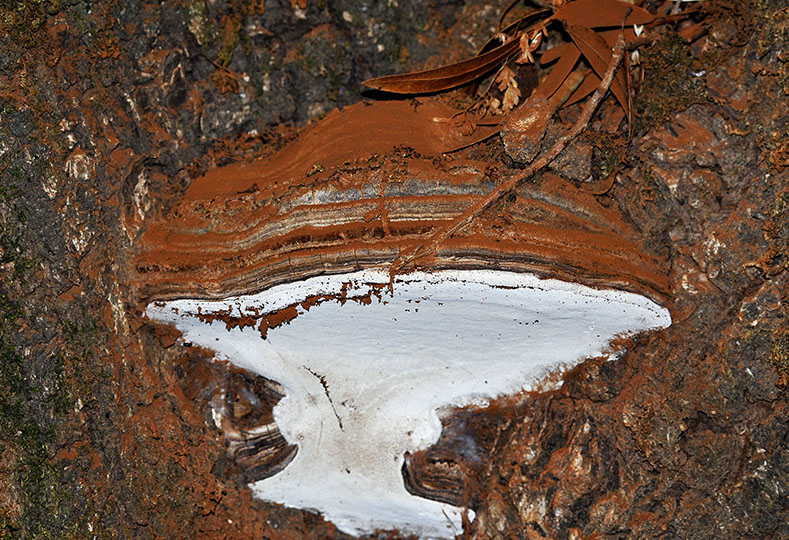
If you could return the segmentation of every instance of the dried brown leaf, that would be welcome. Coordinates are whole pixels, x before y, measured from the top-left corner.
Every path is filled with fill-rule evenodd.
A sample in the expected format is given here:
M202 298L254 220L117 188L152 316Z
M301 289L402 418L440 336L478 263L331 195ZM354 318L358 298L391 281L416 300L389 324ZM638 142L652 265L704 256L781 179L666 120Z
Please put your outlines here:
M635 39L636 35L632 27L628 27L623 30L618 28L616 29L605 30L597 32L596 33L603 38L608 45L613 48L620 34L624 33L625 40L629 42Z
M495 79L497 86L500 91L504 92L515 78L515 74L512 69L505 65L499 72Z
M520 54L516 60L516 63L522 64L529 63L533 63L534 59L531 53L531 49L529 45L529 40L527 32L523 32L520 36L520 42L519 44Z
M505 113L513 109L519 102L521 94L516 82L515 83L514 78L507 87L502 100L502 108Z
M588 27L570 24L565 24L565 28L598 77L602 78L612 57L612 50L603 38ZM616 74L611 85L611 91L629 116L629 102L627 94L627 84L624 72L620 70Z
M548 64L552 62L566 54L574 49L578 49L571 43L562 43L547 50L541 55L540 62L543 66Z
M555 64L551 70L534 91L534 93L542 96L548 98L556 92L573 69L578 61L581 54L579 49L572 43L560 45L546 51L546 54L560 47L563 52L559 57L559 61ZM541 60L545 61L545 54Z
M627 26L634 25L642 25L652 22L656 17L643 8L618 0L576 0L566 4L557 10L551 18L563 21L568 24L584 26L590 28L613 27L620 27L623 23Z
M519 38L514 36L497 48L485 54L460 62L435 69L395 75L389 75L366 80L362 84L368 87L388 92L406 94L413 94L437 92L457 87L474 80L487 73L501 63L518 50Z
M601 85L601 79L595 74L587 71L587 74L582 83L574 91L564 104L565 107L581 101L595 91Z
M549 99L554 108L558 108L562 107L584 81L587 75L591 73L589 69L583 68L579 69L576 69L568 75L560 87Z
M488 107L491 114L502 114L503 112L501 108L501 101L496 97L490 99L489 105Z

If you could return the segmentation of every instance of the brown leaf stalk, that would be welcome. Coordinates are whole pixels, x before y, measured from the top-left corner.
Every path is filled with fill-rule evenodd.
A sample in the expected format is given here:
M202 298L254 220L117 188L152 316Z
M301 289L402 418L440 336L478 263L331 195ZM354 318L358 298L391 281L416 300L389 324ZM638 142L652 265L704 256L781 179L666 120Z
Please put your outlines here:
M554 145L534 161L531 165L502 184L485 197L474 204L459 216L449 225L438 229L410 255L400 256L391 263L389 272L391 279L397 273L418 259L436 252L440 244L456 232L471 222L486 209L507 195L524 181L546 166L558 156L568 144L585 130L600 102L611 86L618 68L623 58L625 49L625 40L623 32L617 40L607 69L600 85L593 95L588 99L579 118L570 131L558 139Z

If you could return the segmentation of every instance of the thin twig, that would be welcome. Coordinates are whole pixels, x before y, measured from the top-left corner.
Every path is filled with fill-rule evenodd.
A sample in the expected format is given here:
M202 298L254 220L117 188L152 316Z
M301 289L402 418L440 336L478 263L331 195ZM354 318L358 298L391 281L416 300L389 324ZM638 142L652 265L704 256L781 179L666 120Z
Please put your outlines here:
M523 171L513 176L485 197L474 204L454 220L450 225L437 230L410 255L397 257L390 266L390 278L419 258L436 252L440 244L460 229L468 224L483 211L504 197L524 181L546 166L562 152L567 145L585 130L600 102L610 87L617 69L623 59L625 48L624 34L620 34L614 47L612 57L604 77L599 87L586 103L578 120L570 131L558 139L556 143Z

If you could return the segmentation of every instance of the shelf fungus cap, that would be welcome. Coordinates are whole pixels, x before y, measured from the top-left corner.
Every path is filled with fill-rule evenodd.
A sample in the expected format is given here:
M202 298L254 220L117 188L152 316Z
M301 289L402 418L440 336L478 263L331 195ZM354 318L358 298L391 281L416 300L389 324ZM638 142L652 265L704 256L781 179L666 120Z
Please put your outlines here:
M387 265L496 187L486 164L458 157L447 161L421 159L420 151L430 156L438 130L418 114L437 114L430 107L404 108L390 104L346 108L341 118L333 114L307 134L265 162L216 170L195 181L189 191L156 221L150 221L135 247L136 289L149 317L177 326L185 340L214 350L220 357L281 384L286 395L274 408L274 421L285 440L299 450L279 453L291 460L274 475L251 484L256 496L292 507L317 510L348 534L363 534L379 529L396 529L425 538L451 538L460 532L464 509L409 494L401 473L405 455L434 444L442 431L437 409L475 404L533 387L547 372L604 353L612 337L669 326L666 273L662 262L640 249L637 233L615 213L557 177L546 177L539 187L525 188L445 242L413 272L395 276L391 289ZM411 151L393 150L397 121L410 123ZM366 133L363 152L335 142L349 139L349 133ZM303 154L326 169L314 174ZM369 125L384 126L377 132L364 129Z

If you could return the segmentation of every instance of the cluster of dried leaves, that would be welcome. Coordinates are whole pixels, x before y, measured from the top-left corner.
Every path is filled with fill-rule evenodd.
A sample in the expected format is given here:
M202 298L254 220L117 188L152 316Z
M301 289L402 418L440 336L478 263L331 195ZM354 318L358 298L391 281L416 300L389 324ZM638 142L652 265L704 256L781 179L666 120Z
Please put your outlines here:
M391 276L413 265L419 259L436 252L440 244L553 160L576 137L585 129L606 92L610 90L621 107L622 114L613 123L618 125L626 115L631 126L630 58L625 51L649 40L640 36L644 29L688 16L691 10L670 16L669 11L680 4L675 0L666 0L660 17L638 5L620 0L551 0L553 7L534 10L502 29L502 20L517 1L505 10L499 23L499 31L472 59L436 69L376 78L363 82L366 86L383 91L405 94L433 93L454 88L480 79L498 69L482 99L465 113L474 111L481 126L481 117L489 113L505 114L514 110L521 100L521 93L511 64L536 63L535 55L546 72L526 102L506 118L500 131L507 153L515 160L527 165L446 225L435 230L423 244L397 257L390 267ZM588 97L575 124L536 159L548 123L557 108L575 103ZM494 83L502 98L495 98L489 93ZM482 140L499 131L497 129L460 148ZM541 45L550 41L552 45L541 50ZM549 37L549 30L557 27L558 31ZM624 59L625 69L619 69Z
M597 89L612 57L612 48L621 33L628 43L638 43L643 28L667 22L673 17L659 17L636 4L618 0L553 0L551 8L536 9L505 26L501 23L516 1L503 12L497 34L483 46L474 58L436 69L374 78L364 82L365 86L388 92L406 94L434 93L454 88L480 79L498 69L481 99L472 107L479 116L509 113L520 103L522 96L512 64L538 63L545 73L533 94L552 102L554 108L571 105L584 99ZM617 72L610 89L627 117L631 117L631 93L628 75L631 70L627 67ZM489 91L494 83L499 92L497 98ZM546 41L554 43L551 47L540 47Z

